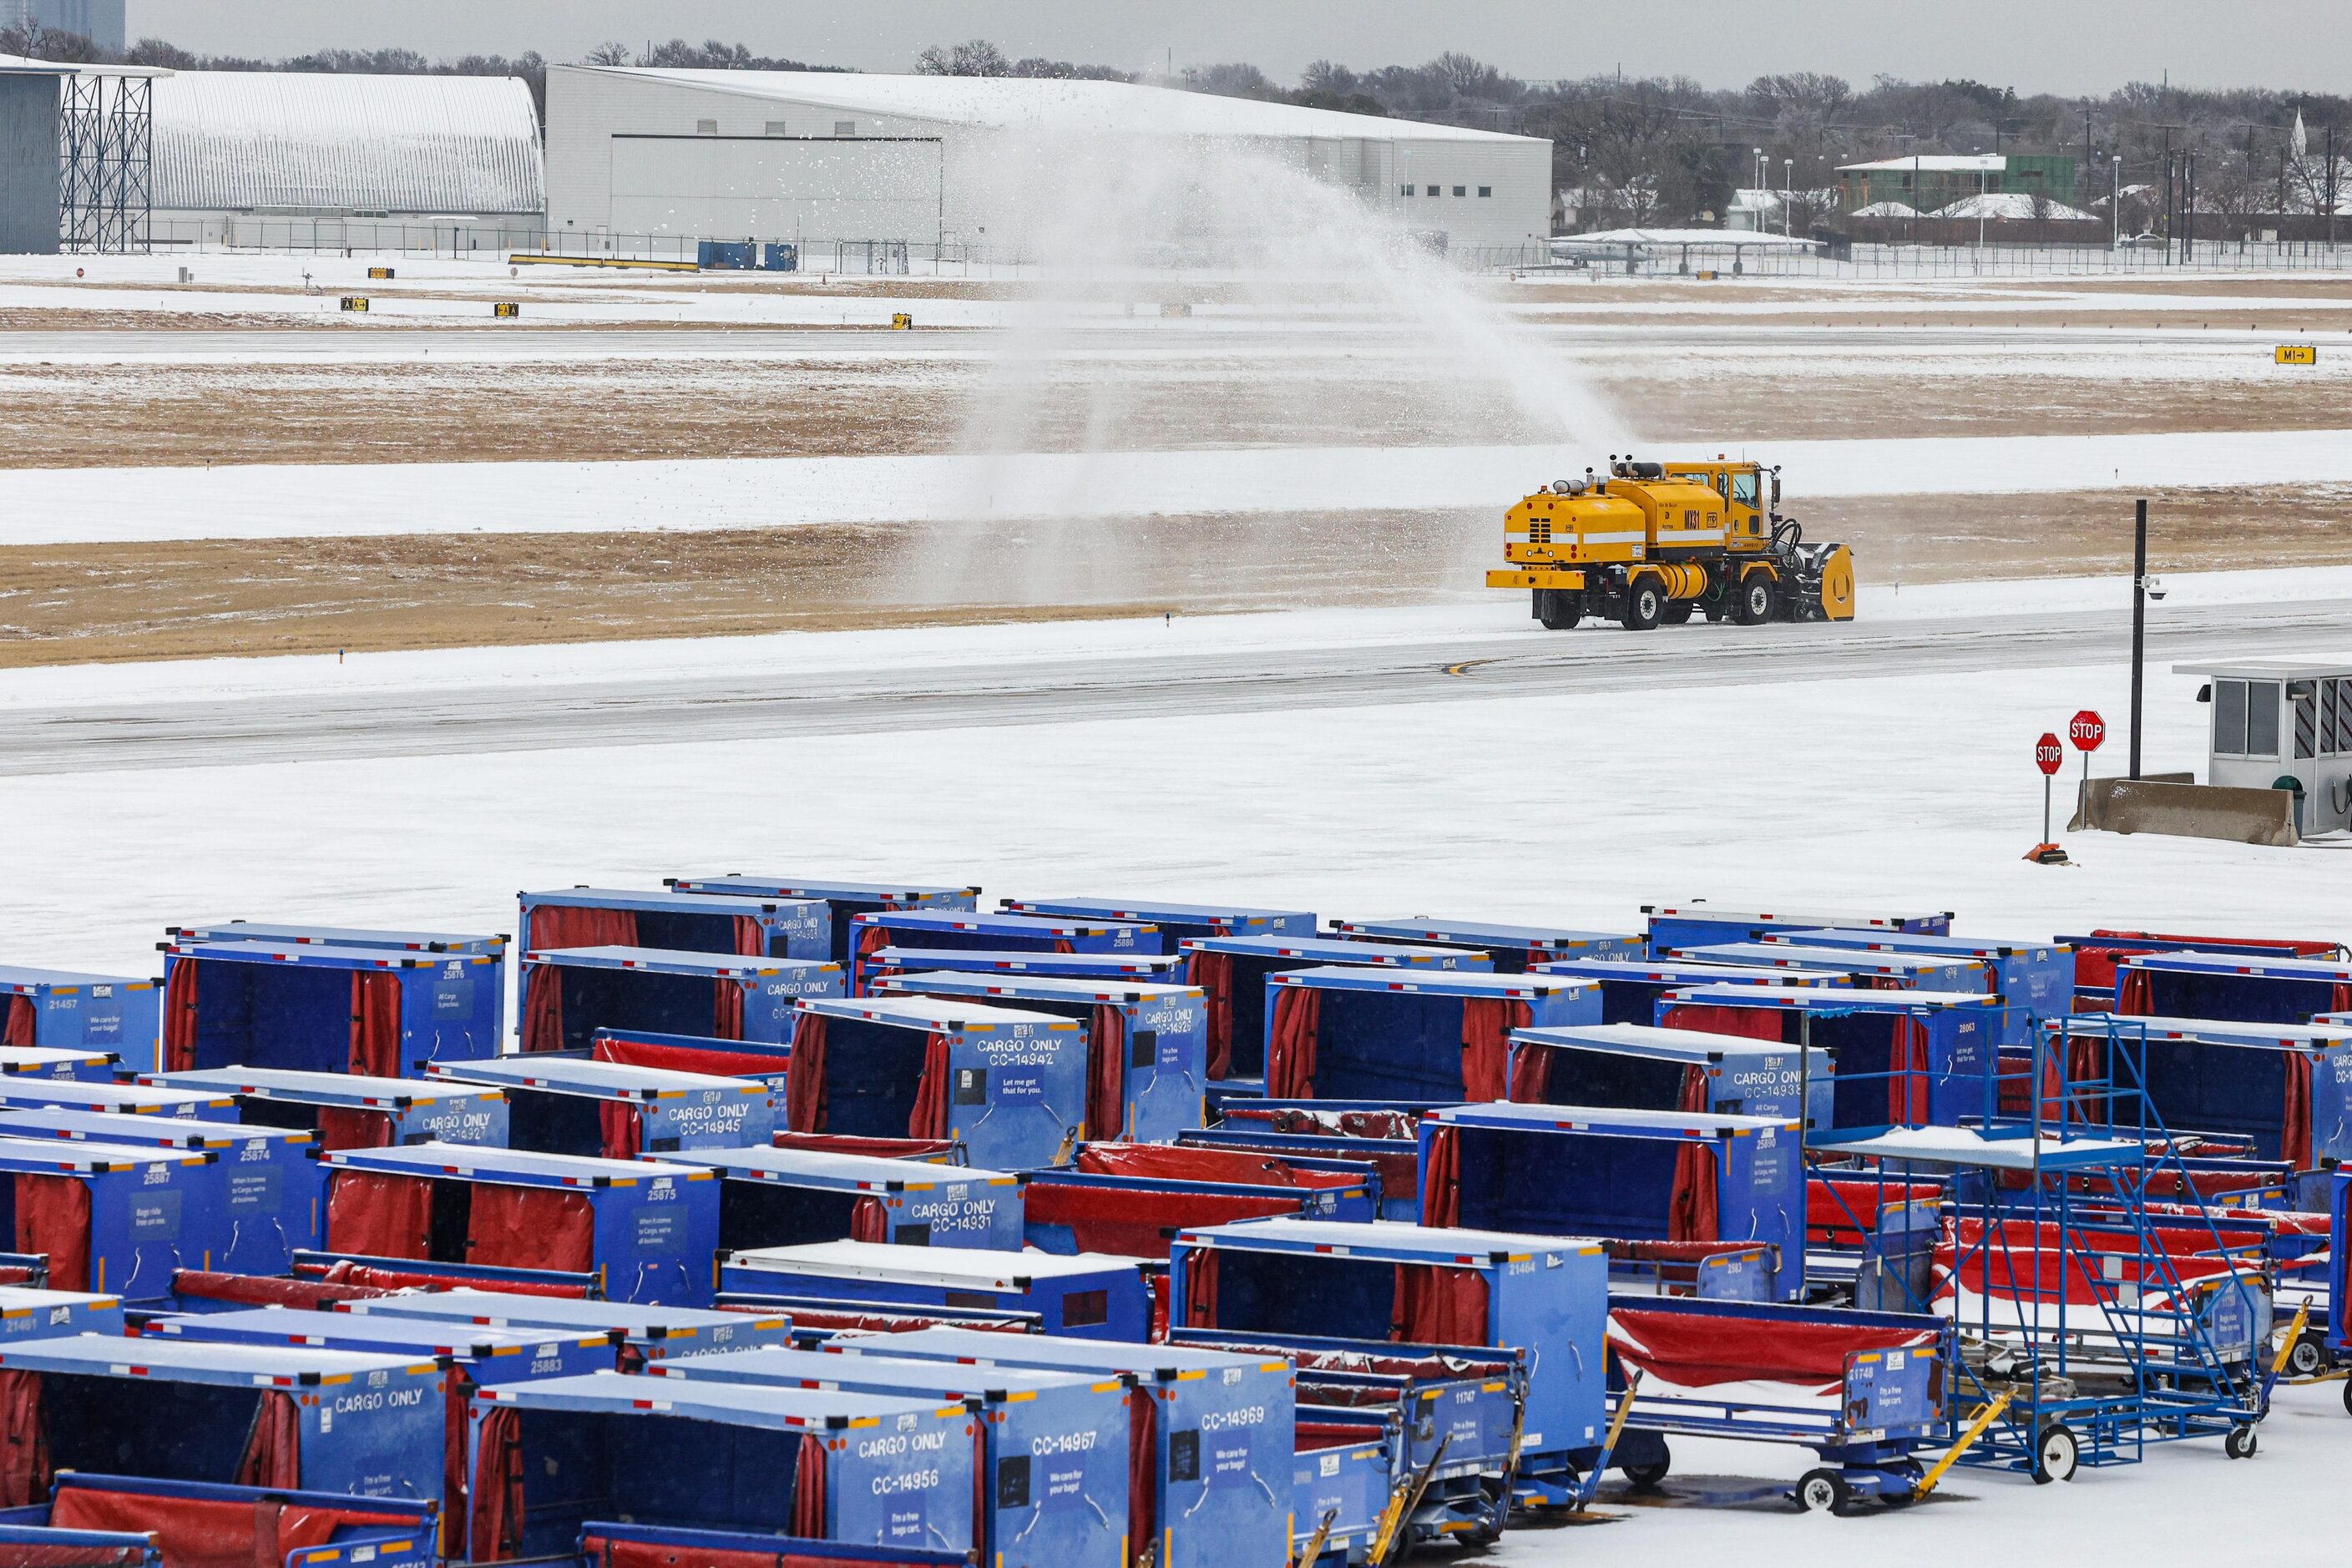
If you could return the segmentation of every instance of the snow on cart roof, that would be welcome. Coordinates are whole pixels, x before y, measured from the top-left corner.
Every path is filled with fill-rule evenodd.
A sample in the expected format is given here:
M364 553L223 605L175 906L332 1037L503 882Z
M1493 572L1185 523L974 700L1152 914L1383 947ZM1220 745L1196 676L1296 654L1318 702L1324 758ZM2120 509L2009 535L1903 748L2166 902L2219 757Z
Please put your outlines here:
M602 1331L584 1335L575 1329L532 1326L497 1329L436 1319L339 1313L276 1307L162 1318L146 1324L141 1335L182 1339L188 1342L240 1342L215 1341L202 1333L188 1335L188 1327L283 1334L285 1344L348 1350L352 1347L334 1342L363 1342L430 1353L487 1358L550 1343L610 1347L610 1335Z
M11 1344L0 1352L0 1366L16 1370L121 1376L163 1373L171 1380L263 1387L342 1384L380 1373L415 1375L437 1374L441 1368L431 1359L292 1346L260 1346L226 1342L85 1334Z
M499 936L234 921L212 924L169 927L166 933L181 942L255 942L275 945L383 948L425 952L495 952L502 949L508 939Z
M1010 1251L973 1248L922 1247L848 1240L732 1251L724 1258L725 1266L782 1274L916 1283L948 1282L959 1288L1012 1292L1025 1290L1034 1279L1097 1275L1122 1268L1143 1268L1143 1259L1111 1254L1050 1254L1035 1250Z
M919 1162L826 1151L755 1146L674 1152L662 1156L671 1163L708 1165L725 1176L850 1191L891 1192L931 1192L944 1187L1018 1185L1029 1180L1026 1174L965 1166L943 1166Z
M1314 921L1310 911L1235 906L1080 899L1048 899L1045 900L1002 900L1000 904L1006 912L1098 919L1132 923L1151 923L1163 921L1178 923L1207 923L1224 921L1255 921L1277 919Z
M1453 1125L1506 1131L1551 1131L1639 1137L1665 1136L1689 1140L1748 1136L1771 1131L1794 1131L1799 1124L1795 1119L1727 1113L1494 1102L1436 1108L1423 1121Z
M343 1073L247 1066L139 1074L138 1083L190 1090L212 1090L222 1095L280 1100L293 1103L362 1109L404 1109L411 1105L503 1099L496 1088L429 1079L396 1079Z
M839 967L820 961L753 958L732 954L613 945L534 950L524 953L525 962L619 970L640 970L661 973L744 979L825 967Z
M1402 1252L1418 1257L1438 1257L1453 1262L1465 1254L1518 1257L1548 1253L1598 1253L1602 1244L1596 1239L1455 1227L1432 1227L1397 1221L1347 1222L1274 1217L1180 1231L1178 1239L1190 1243L1279 1249L1311 1254L1350 1255Z
M2246 975L2314 982L2352 983L2352 963L2305 957L2256 957L2242 953L2186 951L2129 953L2116 957L2117 968L2131 967L2170 973Z
M1733 963L1748 963L1769 966L1804 967L1853 973L1895 975L1984 971L1983 962L1961 955L1936 955L1758 942L1701 945L1675 951L1696 959Z
M0 992L26 994L60 990L78 990L83 986L102 985L134 990L153 989L155 982L151 979L139 979L23 966L0 964Z
M665 1415L732 1425L789 1429L872 1426L889 1417L922 1414L963 1419L968 1414L961 1403L943 1406L935 1399L898 1398L763 1384L667 1378L657 1382L642 1374L604 1371L576 1376L520 1381L478 1388L474 1397L484 1402L543 1409Z
M845 1386L851 1384L887 1384L916 1394L1003 1402L1020 1392L1077 1389L1107 1394L1124 1390L1124 1384L1094 1372L992 1366L988 1379L974 1379L964 1362L881 1353L857 1355L854 1368L838 1352L773 1345L651 1363L645 1369L646 1374L699 1382L726 1378L728 1372L751 1373L755 1380L794 1378L814 1387ZM877 1393L871 1386L853 1392Z
M1854 930L1826 928L1800 930L1785 929L1764 931L1757 940L1769 945L1860 947L1871 950L1984 958L2008 958L2030 953L2039 956L2068 952L2068 945L2061 942L2010 942L1872 929Z
M869 966L907 970L1030 973L1048 972L1067 976L1097 977L1167 977L1182 968L1187 961L1182 955L1137 952L1087 952L1058 953L1031 951L887 947L863 955Z
M1077 1372L1103 1370L1136 1373L1172 1382L1178 1373L1253 1365L1265 1372L1288 1372L1288 1361L1253 1354L1183 1346L1076 1339L1057 1336L1010 1335L986 1331L941 1326L897 1334L862 1333L838 1336L829 1342L829 1352L880 1358L908 1354L946 1357L940 1364L1040 1366L1066 1367Z
M890 975L875 981L877 987L890 994L935 993L977 996L1002 994L1017 998L1081 1002L1128 1003L1204 996L1201 988L1173 983L1126 982L1112 978L1047 975L1010 976L991 972L954 972L923 971Z
M683 1180L715 1180L712 1171L646 1159L625 1161L434 1142L402 1146L334 1151L323 1155L324 1162L334 1166L444 1176L526 1185L587 1187L625 1186L663 1177Z
M427 1071L436 1081L478 1082L606 1100L649 1100L716 1090L741 1098L767 1096L772 1090L765 1082L717 1075L642 1067L537 1053L524 1056L426 1063Z
M976 898L982 890L978 886L950 888L755 876L737 873L721 877L665 879L666 885L699 893L736 893L757 896L893 903L956 897Z
M1621 1023L1517 1028L1509 1034L1514 1042L1565 1047L1689 1063L1787 1055L1796 1049L1792 1045L1728 1035ZM1827 1057L1824 1047L1814 1047L1815 1057Z
M583 887L558 889L520 891L517 900L560 907L614 908L661 911L684 910L717 915L739 912L771 912L786 905L823 901L815 899L789 899L767 896L680 893L673 889L622 889Z
M221 1149L259 1142L310 1145L317 1135L307 1131L258 1124L173 1117L86 1111L57 1107L0 1106L0 1136L35 1139L52 1137L76 1142L165 1147L187 1150Z
M156 1165L199 1165L210 1163L210 1154L174 1148L62 1140L37 1136L28 1129L23 1136L0 1135L0 1169L19 1173L97 1173Z
M2324 1049L2352 1044L2352 1018L2331 1021L2324 1016L2305 1026L2268 1023L2117 1015L2096 1013L2074 1015L2044 1021L2045 1030L2063 1030L2075 1037L2175 1040L2211 1045L2280 1049Z
M910 995L861 998L799 998L798 1008L833 1017L861 1019L895 1026L942 1028L963 1034L991 1033L1024 1025L1062 1032L1077 1032L1078 1021L1045 1014L959 1000L946 1001Z
M0 1104L47 1106L89 1110L191 1117L203 1109L234 1111L236 1100L229 1093L152 1085L144 1077L136 1084L105 1084L44 1078L0 1079Z
M540 1296L470 1289L403 1294L340 1303L339 1310L366 1315L383 1314L452 1321L492 1327L573 1326L648 1341L696 1338L711 1329L775 1331L786 1322L782 1315L756 1315L667 1305Z
M1780 912L1739 910L1698 901L1682 905L1643 905L1643 911L1654 918L1733 923L1747 922L1786 927L1807 926L1899 931L1906 924L1923 920L1950 921L1953 911L1921 911L1872 915L1845 912Z
M502 952L474 952L470 951L417 952L388 947L345 946L319 943L222 941L184 942L170 943L164 951L173 956L197 958L208 962L308 964L332 967L395 969L429 969L453 963L473 966L499 964Z
M1402 966L1446 969L1478 968L1492 963L1486 955L1460 948L1352 941L1337 938L1305 938L1279 935L1253 936L1236 935L1182 939L1179 945L1183 952L1205 952L1274 958L1299 958L1318 963L1358 966Z
M1860 1158L2018 1171L2090 1168L2136 1163L2146 1157L2143 1145L2136 1142L2090 1138L2035 1137L2030 1132L1983 1134L1972 1129L1947 1127L1893 1128L1877 1131L1817 1131L1808 1137L1808 1150Z
M1607 980L1646 981L1685 984L1807 985L1850 987L1853 980L1847 973L1806 968L1737 964L1697 960L1570 959L1536 965L1534 973Z
M1444 920L1420 916L1359 921L1333 921L1333 931L1375 937L1474 946L1496 946L1569 952L1599 944L1639 943L1644 939L1637 933Z
M922 908L862 912L852 917L852 925L905 930L964 931L989 934L1076 939L1156 932L1157 928L1146 923L1128 921L1087 922L1076 920L1005 912Z
M1277 973L1268 976L1268 984L1318 988L1475 997L1523 998L1557 996L1598 989L1596 982L1580 977L1526 973L1512 974L1475 971L1416 972L1402 977L1390 969L1331 965Z
M1999 1011L2003 1005L2000 996L1979 991L1834 989L1805 987L1759 987L1717 984L1670 990L1665 998L1671 1002L1792 1009L1825 1013L1927 1011L1958 1008Z
M119 1053L103 1050L31 1047L0 1047L0 1075L50 1076L58 1068L110 1063L119 1060Z

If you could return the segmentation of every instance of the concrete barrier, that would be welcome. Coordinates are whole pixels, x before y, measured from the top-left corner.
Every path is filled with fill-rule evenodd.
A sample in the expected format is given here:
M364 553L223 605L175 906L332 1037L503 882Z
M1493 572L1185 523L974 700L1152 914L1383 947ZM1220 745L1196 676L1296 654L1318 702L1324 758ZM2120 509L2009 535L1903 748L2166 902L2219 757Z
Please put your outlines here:
M2140 779L2095 778L2079 785L2077 809L2068 828L2202 837L2263 846L2293 847L2301 842L2294 823L2293 794L2283 790L2215 787L2194 784L2192 773L2146 776Z

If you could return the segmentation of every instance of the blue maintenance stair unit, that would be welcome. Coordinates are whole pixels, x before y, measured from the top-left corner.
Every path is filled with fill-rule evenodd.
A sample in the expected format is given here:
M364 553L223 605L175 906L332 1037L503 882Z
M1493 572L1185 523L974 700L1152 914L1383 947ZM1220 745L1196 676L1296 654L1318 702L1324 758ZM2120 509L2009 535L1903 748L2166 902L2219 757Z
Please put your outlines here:
M714 1170L720 1180L719 1247L729 1252L850 1238L924 1247L1018 1250L1024 1243L1024 1174L824 1151L769 1147L683 1151L666 1158Z
M526 952L522 957L522 1049L525 1055L561 1050L586 1052L598 1030L639 1031L775 1044L790 1042L796 1002L805 997L838 996L843 991L841 970L829 961L770 959L631 947L597 947Z

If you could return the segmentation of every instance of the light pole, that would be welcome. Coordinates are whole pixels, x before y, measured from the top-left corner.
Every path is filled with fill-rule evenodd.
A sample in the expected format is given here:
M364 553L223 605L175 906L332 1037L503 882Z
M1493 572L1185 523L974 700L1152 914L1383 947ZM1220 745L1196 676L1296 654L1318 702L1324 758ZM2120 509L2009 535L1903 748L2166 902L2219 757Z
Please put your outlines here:
M2111 213L2112 234L2111 251L2120 251L2120 194L2122 157L2118 154L2112 157Z
M1758 147L1753 150L1751 174L1752 188L1760 195L1769 186L1769 161L1763 148ZM1764 221L1760 207L1756 213L1754 221L1758 229L1762 230Z
M1792 237L1792 216L1793 159L1784 159L1783 217L1784 221L1784 237Z

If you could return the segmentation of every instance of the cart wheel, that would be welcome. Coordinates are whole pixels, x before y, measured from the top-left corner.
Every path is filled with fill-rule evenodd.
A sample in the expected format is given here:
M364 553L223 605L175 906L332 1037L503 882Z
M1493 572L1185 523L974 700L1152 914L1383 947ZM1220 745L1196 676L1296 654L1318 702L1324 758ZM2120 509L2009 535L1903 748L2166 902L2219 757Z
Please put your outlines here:
M2258 1438L2255 1427L2251 1424L2233 1426L2225 1438L2225 1454L2231 1459L2250 1458L2255 1455L2258 1446Z
M1838 1471L1827 1468L1817 1468L1807 1472L1800 1480L1793 1494L1801 1511L1843 1513L1852 1500L1852 1488Z
M2344 1385L2343 1401L2348 1414L2352 1414L2352 1381L2347 1381Z
M1622 1466L1622 1472L1635 1488L1642 1489L1654 1489L1670 1473L1672 1459L1671 1452L1662 1441L1660 1447L1661 1458L1654 1464Z
M2076 1472L2079 1458L2079 1441L2070 1428L2062 1424L2055 1424L2042 1430L2037 1444L2032 1479L2038 1484L2071 1480Z
M2296 1377L2310 1377L2321 1371L2326 1362L2326 1353L2321 1341L2315 1336L2306 1334L2296 1341L2287 1359L2287 1371Z

